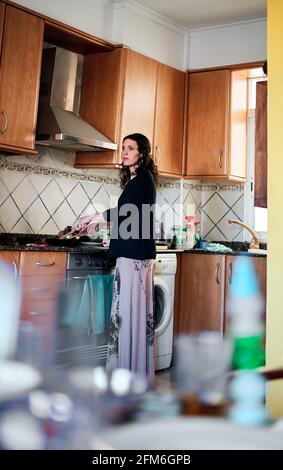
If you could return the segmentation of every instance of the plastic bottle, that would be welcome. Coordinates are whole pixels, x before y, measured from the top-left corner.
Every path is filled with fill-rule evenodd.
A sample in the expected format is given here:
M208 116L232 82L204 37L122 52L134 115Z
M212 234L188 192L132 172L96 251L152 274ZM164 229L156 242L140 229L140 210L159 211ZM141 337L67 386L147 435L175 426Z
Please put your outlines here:
M234 352L232 365L236 369L253 369L264 364L265 358L263 343L264 343L264 326L262 316L264 305L258 282L252 263L248 257L239 257L233 265L233 280L229 292L229 305L228 303L230 326L229 324L230 335L234 344Z
M194 246L198 248L199 248L200 240L201 239L200 232L200 221L195 220L195 241Z
M186 236L185 249L188 250L193 249L193 248L195 244L195 217L193 216L187 216L185 217L186 223L186 227L187 231L186 232Z
M231 380L229 390L230 391L229 395L233 402L229 410L229 417L232 421L242 425L255 426L263 424L267 421L268 417L267 411L264 403L265 393L265 379L258 373L254 371L246 371L242 372Z
M176 249L179 250L184 250L186 245L187 232L187 228L176 228L174 229L173 229L176 236Z
M258 371L253 370L265 363L265 358L263 342L264 338L264 325L262 317L264 306L263 298L261 294L257 277L251 260L247 257L238 257L233 266L233 278L229 293L229 304L230 326L229 324L230 335L234 344L234 350L232 362L233 369L240 369L230 381L230 396L232 403L229 412L229 416L232 421L244 425L257 425L265 423L268 418L264 402L265 394L265 380Z

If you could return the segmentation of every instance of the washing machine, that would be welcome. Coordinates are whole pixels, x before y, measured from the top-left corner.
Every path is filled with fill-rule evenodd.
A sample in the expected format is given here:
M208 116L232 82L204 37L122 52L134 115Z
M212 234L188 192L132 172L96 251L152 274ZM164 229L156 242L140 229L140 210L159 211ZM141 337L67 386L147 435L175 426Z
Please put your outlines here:
M177 263L176 253L160 253L162 254L157 254L154 266L154 307L155 329L155 370L160 370L170 367L173 349L173 325L174 303L174 294L175 278Z

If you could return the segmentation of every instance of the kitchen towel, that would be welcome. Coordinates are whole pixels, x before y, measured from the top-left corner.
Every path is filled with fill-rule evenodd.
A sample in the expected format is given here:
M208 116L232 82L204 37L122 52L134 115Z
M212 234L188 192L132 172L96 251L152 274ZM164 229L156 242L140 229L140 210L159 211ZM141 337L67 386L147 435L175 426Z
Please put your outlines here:
M226 252L226 253L234 251L231 248L219 243L208 243L206 247L204 248L208 251L215 252Z
M86 333L90 335L99 334L104 332L108 324L110 318L112 299L113 282L114 278L113 274L103 274L101 275L88 275L85 280L81 289L77 289L67 292L68 301L65 308L62 316L61 325L82 329Z

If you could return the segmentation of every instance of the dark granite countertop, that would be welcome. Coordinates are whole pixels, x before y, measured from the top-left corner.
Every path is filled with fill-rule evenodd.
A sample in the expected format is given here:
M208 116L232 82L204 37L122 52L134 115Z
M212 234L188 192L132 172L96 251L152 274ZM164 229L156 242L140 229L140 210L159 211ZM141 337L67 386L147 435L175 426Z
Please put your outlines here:
M102 251L107 252L108 248L100 246L90 241L86 241L87 239L81 242L77 240L68 240L64 242L53 235L18 234L6 233L2 233L0 236L0 251L22 251L67 252L100 252ZM200 248L195 248L191 250L185 250L184 253L218 254L222 254L252 256L266 256L265 254L251 253L247 251L249 247L249 243L245 242L219 242L222 244L231 248L233 251L229 253L223 251L213 252ZM171 249L158 251L158 253L182 253L182 250ZM266 244L261 244L261 249L266 249Z
M223 241L219 242L215 241L210 243L219 243L223 245L232 249L233 250L232 252L222 251L211 251L207 250L204 248L195 248L191 250L185 250L185 253L190 253L213 254L223 254L235 256L266 256L266 253L256 253L248 252L249 246L249 242L235 242ZM267 244L265 243L260 243L260 249L266 250L267 248Z

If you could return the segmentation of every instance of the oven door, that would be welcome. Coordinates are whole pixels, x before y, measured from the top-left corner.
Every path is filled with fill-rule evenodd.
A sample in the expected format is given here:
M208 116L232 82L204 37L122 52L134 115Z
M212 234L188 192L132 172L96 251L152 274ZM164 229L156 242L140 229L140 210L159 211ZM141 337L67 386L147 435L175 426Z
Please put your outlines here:
M95 329L93 323L94 299L88 290L86 281L89 274L94 275L94 272L89 270L73 270L67 272L67 280L66 287L61 293L59 301L59 306L57 314L57 331L55 361L55 365L64 367L81 365L90 366L105 365L108 350L107 325L104 332L99 334L95 333Z

